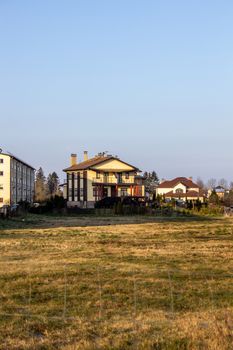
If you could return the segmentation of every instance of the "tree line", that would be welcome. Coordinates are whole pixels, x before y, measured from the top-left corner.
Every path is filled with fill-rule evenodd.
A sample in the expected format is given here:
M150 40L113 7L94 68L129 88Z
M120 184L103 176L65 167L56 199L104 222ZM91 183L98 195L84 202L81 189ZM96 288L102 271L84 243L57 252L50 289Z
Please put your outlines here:
M50 199L51 197L56 196L60 196L62 195L58 185L60 184L59 178L56 172L51 173L46 177L42 168L41 167L37 170L35 180L35 202L40 202L38 203L44 202Z
M199 177L198 177L196 182L197 184L201 189L212 190L217 189L215 188L219 186L227 190L233 190L233 181L229 182L224 178L222 178L219 180L218 180L214 178L210 178L206 183Z

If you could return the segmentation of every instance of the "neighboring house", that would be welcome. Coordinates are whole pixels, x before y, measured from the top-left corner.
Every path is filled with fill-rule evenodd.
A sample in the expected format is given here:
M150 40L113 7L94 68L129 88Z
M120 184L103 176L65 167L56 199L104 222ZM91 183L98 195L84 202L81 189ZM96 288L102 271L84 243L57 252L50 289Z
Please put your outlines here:
M200 201L205 202L204 201L206 197L205 192L199 188L197 184L193 182L192 178L180 177L175 178L175 179L168 181L165 180L158 186L156 191L157 195L162 195L164 198L169 199L176 199L176 200L180 199L185 201L188 200L195 200L199 199Z
M208 196L211 196L212 192L215 192L221 201L222 200L223 200L225 196L225 195L229 193L229 190L226 189L222 186L218 186L216 187L212 190L208 190Z
M84 151L84 161L78 163L76 154L71 154L71 166L63 170L67 173L67 205L71 207L74 206L92 208L96 202L106 197L123 197L127 196L138 197L144 197L145 193L143 182L139 175L138 177L139 169L123 161L116 157L102 153L100 153L95 157L88 159L88 153Z
M26 163L13 155L9 153L2 153L2 150L0 153L0 208L4 205L9 205L16 204L21 201L26 201L32 204L34 195L34 187L35 169L31 166Z

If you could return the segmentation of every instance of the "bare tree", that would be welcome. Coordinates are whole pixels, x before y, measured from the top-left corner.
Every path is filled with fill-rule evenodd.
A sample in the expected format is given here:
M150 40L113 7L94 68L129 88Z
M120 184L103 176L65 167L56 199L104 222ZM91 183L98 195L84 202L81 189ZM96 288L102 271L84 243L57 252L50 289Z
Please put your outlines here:
M216 186L217 182L216 179L212 178L208 180L207 184L207 188L211 190L213 190Z
M224 188L225 189L229 188L228 187L228 183L226 179L223 178L218 181L218 185Z
M200 189L204 189L205 187L205 185L203 181L199 176L196 181L196 183Z
M233 191L231 190L230 192L225 195L224 200L224 205L228 207L232 206L233 204Z

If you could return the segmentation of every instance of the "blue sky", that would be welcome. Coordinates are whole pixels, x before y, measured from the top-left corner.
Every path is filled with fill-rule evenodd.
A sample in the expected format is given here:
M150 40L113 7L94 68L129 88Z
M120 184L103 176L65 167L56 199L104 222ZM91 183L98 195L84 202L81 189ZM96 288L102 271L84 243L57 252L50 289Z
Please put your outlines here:
M105 0L61 1L57 0L17 1L0 0L0 147L16 154L37 167L42 166L46 172L55 170L61 175L61 170L69 164L70 152L77 152L80 160L85 149L91 154L106 150L145 170L156 170L160 177L169 178L177 176L201 176L204 180L211 177L233 179L232 131L233 127L233 26L232 21L233 1L197 0L193 1L171 0Z

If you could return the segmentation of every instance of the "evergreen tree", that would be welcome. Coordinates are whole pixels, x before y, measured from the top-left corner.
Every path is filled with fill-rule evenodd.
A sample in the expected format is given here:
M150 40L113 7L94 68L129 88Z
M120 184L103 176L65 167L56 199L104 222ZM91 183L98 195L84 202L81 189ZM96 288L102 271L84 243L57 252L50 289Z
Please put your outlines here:
M150 172L146 172L144 173L145 183L145 192L149 194L150 195L154 195L157 187L159 183L159 179L156 172L154 171Z
M36 173L35 188L35 201L38 202L42 202L46 200L46 181L44 173L42 168L40 167Z
M219 205L219 198L215 190L213 190L209 198L209 203L215 205Z
M195 204L195 208L199 211L201 210L202 206L202 204L200 200L198 199L197 199Z
M49 196L53 196L57 194L58 194L59 190L59 178L56 172L52 172L54 173L50 173L47 178L47 189Z

